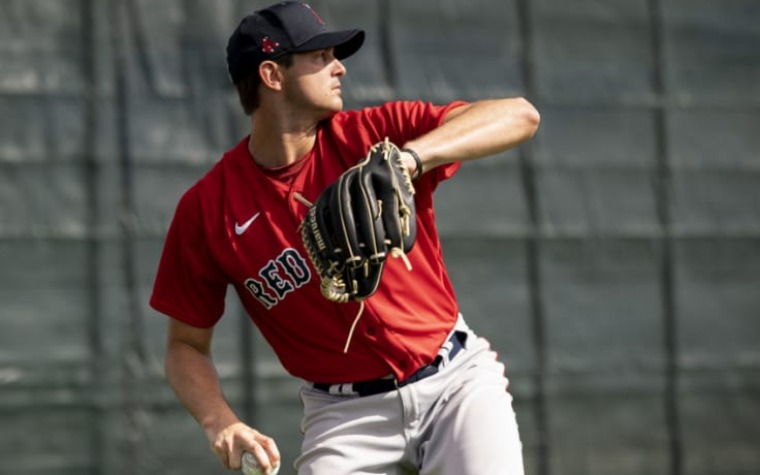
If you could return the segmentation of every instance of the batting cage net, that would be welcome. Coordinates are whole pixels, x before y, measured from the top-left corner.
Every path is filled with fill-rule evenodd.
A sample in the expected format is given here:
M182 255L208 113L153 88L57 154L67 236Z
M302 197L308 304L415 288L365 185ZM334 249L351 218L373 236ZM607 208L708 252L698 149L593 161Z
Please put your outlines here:
M524 95L541 111L541 128L534 140L500 157L468 163L437 192L436 210L446 259L462 309L471 326L489 338L506 363L524 446L528 475L756 475L760 468L760 3L756 0L314 0L313 4L331 27L359 27L368 33L362 52L345 61L344 97L350 109L398 98L438 102ZM162 363L166 321L147 305L167 227L180 195L249 130L226 73L224 46L239 18L270 2L178 0L5 0L0 3L0 313L0 474L109 475L225 473L209 450L205 436L165 384ZM229 400L240 415L278 440L287 470L300 449L298 381L288 377L232 296L215 336L214 356Z

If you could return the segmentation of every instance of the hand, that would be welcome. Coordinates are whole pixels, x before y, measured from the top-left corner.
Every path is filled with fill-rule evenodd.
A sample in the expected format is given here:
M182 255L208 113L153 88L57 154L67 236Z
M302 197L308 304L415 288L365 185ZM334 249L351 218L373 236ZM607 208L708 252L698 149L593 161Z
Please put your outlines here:
M308 211L300 228L301 238L313 266L319 275L322 295L329 300L342 303L367 299L377 291L388 256L402 259L410 271L412 266L405 254L411 251L416 237L415 190L399 149L387 139L373 145L364 159L341 174L336 181L325 188Z
M417 161L410 149L400 149L400 158L411 178L415 179L420 177L424 171L418 169L422 163Z
M222 429L211 441L211 451L218 456L223 466L228 469L240 471L243 452L250 452L258 461L265 474L276 466L280 466L280 455L275 441L271 438L262 434L254 429L241 422L236 422Z

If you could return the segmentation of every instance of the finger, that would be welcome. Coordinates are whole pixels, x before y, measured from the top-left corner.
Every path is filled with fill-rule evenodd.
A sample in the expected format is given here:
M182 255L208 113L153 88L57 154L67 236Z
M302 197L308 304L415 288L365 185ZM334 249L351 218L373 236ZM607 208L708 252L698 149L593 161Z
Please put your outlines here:
M235 444L231 451L229 455L229 464L228 468L234 470L240 470L242 462L242 458L244 451L244 449Z
M211 444L211 450L217 457L222 464L223 468L230 468L229 454L227 452L223 439L220 439Z
M270 461L273 467L280 465L281 457L277 446L273 438L267 437L263 437L259 442L260 444L267 453Z
M253 448L253 454L261 468L264 473L268 473L268 472L273 466L268 454L266 450L260 444L256 444Z

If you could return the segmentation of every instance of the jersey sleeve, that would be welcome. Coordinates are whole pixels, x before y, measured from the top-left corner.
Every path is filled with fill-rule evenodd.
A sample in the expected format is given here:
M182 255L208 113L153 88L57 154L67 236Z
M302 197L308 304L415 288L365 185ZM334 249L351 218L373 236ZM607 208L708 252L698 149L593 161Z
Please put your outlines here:
M227 286L227 280L212 258L202 224L202 212L196 188L190 188L181 199L167 234L156 277L150 303L155 310L195 327L207 328L213 326L221 317L224 311L224 305Z
M364 126L375 131L376 135L381 139L387 135L393 143L400 146L407 142L425 134L441 125L445 119L447 113L455 108L467 105L465 101L455 101L446 105L437 105L429 102L417 101L398 101L384 104L378 107L365 109L363 113L365 121ZM459 168L460 162L455 162L437 167L423 176L423 181L434 190L441 181L451 178Z

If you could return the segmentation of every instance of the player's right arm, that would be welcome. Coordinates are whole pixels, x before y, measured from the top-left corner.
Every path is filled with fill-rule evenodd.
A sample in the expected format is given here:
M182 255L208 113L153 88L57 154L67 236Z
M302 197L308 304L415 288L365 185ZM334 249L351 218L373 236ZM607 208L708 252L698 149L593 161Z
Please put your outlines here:
M274 440L262 434L240 421L224 398L222 387L211 356L211 344L214 328L199 328L169 317L165 361L165 371L167 380L178 398L203 429L209 441L212 450L219 458L224 467L233 470L239 469L242 455L245 451L252 452L263 468L280 464L280 456Z

